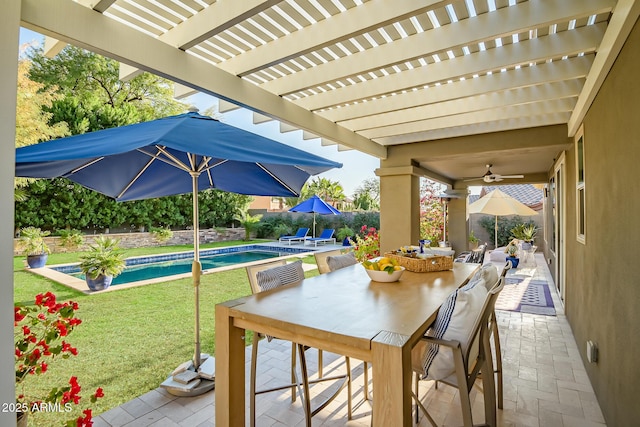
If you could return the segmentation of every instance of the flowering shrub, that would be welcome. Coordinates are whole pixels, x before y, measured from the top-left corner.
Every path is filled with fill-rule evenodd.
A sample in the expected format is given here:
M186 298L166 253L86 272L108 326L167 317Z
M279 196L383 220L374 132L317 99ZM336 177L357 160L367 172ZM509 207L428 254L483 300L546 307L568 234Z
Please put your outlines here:
M60 387L54 387L44 399L27 397L24 392L24 383L28 378L46 373L48 368L48 362L58 358L66 359L79 353L77 349L69 344L65 339L82 321L74 316L79 304L73 301L58 303L53 293L42 294L35 295L35 306L14 305L15 372L15 378L16 386L21 385L20 393L17 398L16 411L21 412L40 411L53 405L58 405L57 410L71 411L73 405L79 404L81 387L74 375L70 379L68 385ZM92 426L92 409L85 409L82 416L66 422L65 426ZM90 398L92 403L104 395L102 389L98 388Z
M364 224L360 230L360 234L356 235L355 240L349 239L350 243L354 248L354 254L357 260L361 262L367 260L380 256L380 248L378 232L375 227L368 227Z

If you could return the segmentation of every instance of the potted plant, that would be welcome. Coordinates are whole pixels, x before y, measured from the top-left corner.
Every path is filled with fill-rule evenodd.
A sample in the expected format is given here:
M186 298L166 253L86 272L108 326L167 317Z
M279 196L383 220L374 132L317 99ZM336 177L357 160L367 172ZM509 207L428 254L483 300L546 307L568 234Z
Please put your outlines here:
M513 238L507 246L506 245L505 251L507 254L506 260L510 262L511 262L513 268L517 268L517 267L519 263L518 252L519 251L518 244L518 240Z
M512 237L521 241L523 246L522 249L525 250L531 249L534 240L537 233L537 227L534 223L524 224L518 224L518 225L510 230Z
M472 229L469 234L468 240L470 244L470 249L472 249L472 250L477 248L479 243L479 239L474 235L474 231Z
M528 250L532 248L534 240L536 236L537 232L537 227L533 222L523 227L522 234L523 235L522 239L523 241L522 246L523 250Z
M107 289L110 285L113 279L122 272L126 265L124 255L119 247L119 241L109 237L101 236L96 239L94 244L90 245L90 249L88 253L81 255L79 265L81 272L85 274L85 279L90 290L97 291Z
M27 263L30 268L43 268L46 263L50 250L44 240L44 237L49 235L50 231L43 231L37 227L26 227L21 229L20 236L20 240L22 251L27 256Z
M353 230L349 227L345 225L345 226L339 229L336 234L336 237L338 241L342 241L343 246L349 246L351 245L349 239L355 234Z

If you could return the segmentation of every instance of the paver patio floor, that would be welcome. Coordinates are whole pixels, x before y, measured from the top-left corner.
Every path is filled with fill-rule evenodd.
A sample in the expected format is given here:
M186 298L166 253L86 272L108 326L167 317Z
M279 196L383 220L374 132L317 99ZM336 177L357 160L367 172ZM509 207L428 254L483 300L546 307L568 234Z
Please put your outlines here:
M536 275L547 279L551 285L557 316L550 316L502 311L497 311L503 354L504 384L504 409L498 411L498 426L567 427L605 426L604 420L587 375L570 327L565 317L545 261L541 258ZM159 388L94 418L94 427L127 426L167 426L200 427L215 426L215 392L196 397L176 397ZM364 371L362 363L352 360L354 414L352 420L347 420L346 389L326 408L313 418L313 426L370 426L371 406L363 400ZM292 404L289 390L259 395L257 401L257 425L261 427L276 426L304 426L304 414L299 398ZM457 390L441 384L436 391L431 381L422 381L420 395L437 424L447 426L461 426L462 421ZM258 385L287 382L289 374L290 343L274 339L271 343L263 341L260 346ZM483 421L483 398L479 382L471 394L475 424ZM343 358L325 353L325 375L330 375L332 370L344 372ZM315 374L317 351L311 350L308 355L310 374ZM320 383L311 389L314 396L334 386ZM250 348L247 348L246 358L247 362L246 379L249 377ZM428 420L421 416L419 426L429 426Z

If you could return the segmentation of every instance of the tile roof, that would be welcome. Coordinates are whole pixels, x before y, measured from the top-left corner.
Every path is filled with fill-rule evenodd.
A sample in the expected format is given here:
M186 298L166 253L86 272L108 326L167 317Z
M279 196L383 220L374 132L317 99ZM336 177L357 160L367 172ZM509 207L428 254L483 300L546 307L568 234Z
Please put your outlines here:
M471 203L477 200L481 197L496 189L500 189L500 190L524 204L532 208L541 204L543 199L543 190L531 184L520 184L516 185L483 186L480 195L470 196L469 203Z

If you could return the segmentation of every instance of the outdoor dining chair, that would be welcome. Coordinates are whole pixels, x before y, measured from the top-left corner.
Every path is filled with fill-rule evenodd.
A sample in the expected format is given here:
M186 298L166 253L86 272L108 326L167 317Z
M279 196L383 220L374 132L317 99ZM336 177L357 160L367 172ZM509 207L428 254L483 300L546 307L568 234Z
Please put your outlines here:
M495 391L488 395L486 391L494 389L493 363L491 355L489 320L494 310L495 302L504 285L504 278L498 278L487 293L484 279L472 280L466 285L452 293L439 310L437 318L428 335L421 338L412 351L412 365L414 372L414 389L412 393L417 406L415 416L417 424L420 411L434 427L436 423L418 397L419 379L437 380L458 389L462 410L462 414L465 427L473 427L470 392L481 372L492 372L483 377L483 387L485 407L485 423L491 426L496 426Z
M250 379L250 427L256 427L256 395L291 388L292 402L296 400L296 389L301 396L305 413L306 426L311 427L311 418L335 399L346 385L348 389L348 418L351 419L351 371L349 358L345 356L346 374L309 380L305 353L310 347L292 342L291 363L291 383L260 390L256 390L257 374L258 347L261 336L254 332L252 349ZM281 286L298 283L304 280L304 271L302 267L302 260L287 264L285 260L279 260L274 262L264 263L246 267L253 294L275 289ZM311 409L310 385L315 383L341 380L339 387L315 408ZM300 360L301 382L298 378L296 367L296 349ZM269 341L276 337L266 336ZM319 365L323 359L319 356Z
M328 267L330 272L353 265L357 264L358 262L353 253L349 252L345 254L339 254L327 256L326 261ZM369 377L368 370L369 366L368 362L364 361L364 400L370 400L370 395L368 390L369 382Z
M342 252L339 248L334 250L314 252L314 257L320 274L324 274L331 271L327 262L327 257L337 256L342 254Z

